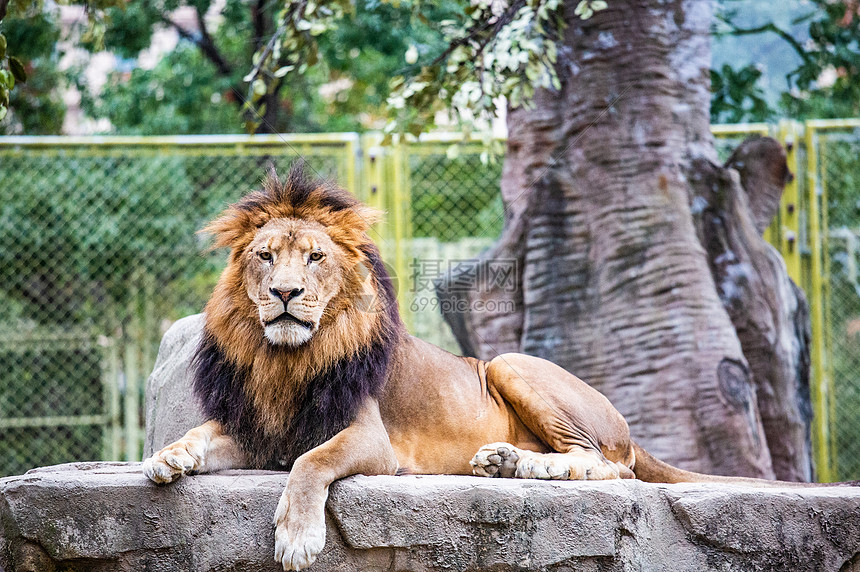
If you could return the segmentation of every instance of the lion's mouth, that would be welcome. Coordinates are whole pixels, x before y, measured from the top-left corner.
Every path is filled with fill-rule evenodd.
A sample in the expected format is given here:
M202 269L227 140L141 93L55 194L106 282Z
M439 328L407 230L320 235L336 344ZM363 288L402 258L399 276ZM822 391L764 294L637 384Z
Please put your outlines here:
M292 322L302 326L308 329L313 329L314 325L312 322L302 320L286 311L275 318L269 321L264 322L264 325L268 327L269 326L286 321Z

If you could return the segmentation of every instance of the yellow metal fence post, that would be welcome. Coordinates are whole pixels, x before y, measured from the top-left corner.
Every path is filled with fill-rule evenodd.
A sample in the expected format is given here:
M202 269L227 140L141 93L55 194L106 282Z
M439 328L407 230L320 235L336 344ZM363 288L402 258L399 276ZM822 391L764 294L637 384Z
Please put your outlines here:
M833 351L833 327L831 305L832 299L831 280L828 187L826 152L822 149L827 139L818 137L816 152L818 156L817 174L820 187L820 207L821 215L820 220L823 269L822 282L822 296L823 322L821 331L824 337L825 378L828 382L829 396L828 405L830 428L829 437L829 445L831 477L835 480L840 477L839 470L837 438L837 432L834 425L836 421L836 399Z
M406 166L404 162L404 156L407 152L409 143L402 138L398 138L390 149L385 190L389 212L391 236L393 243L393 254L392 263L395 273L395 277L402 318L411 331L413 324L413 317L411 307L410 285L411 281L407 252L410 225L409 192L406 186Z
M362 192L358 195L368 204L386 213L385 217L371 232L372 237L379 247L385 262L393 272L401 315L407 326L411 326L412 318L409 308L408 291L408 268L405 257L406 214L405 209L404 189L400 143L383 146L381 134L371 133L362 136L360 142L363 157L362 166Z
M779 249L786 263L788 274L796 284L802 285L800 239L799 191L798 186L799 164L798 155L799 133L800 129L794 121L780 121L778 129L778 138L786 149L788 168L795 176L785 187L780 204L779 217L780 222L778 239Z
M819 166L817 150L818 140L816 130L811 125L807 125L805 136L807 159L806 173L808 220L810 256L809 298L811 327L811 393L813 409L813 442L815 463L818 481L829 482L833 480L832 461L829 436L830 418L829 396L831 392L829 376L827 374L827 358L824 345L825 327L823 304L822 228L821 189L818 173Z

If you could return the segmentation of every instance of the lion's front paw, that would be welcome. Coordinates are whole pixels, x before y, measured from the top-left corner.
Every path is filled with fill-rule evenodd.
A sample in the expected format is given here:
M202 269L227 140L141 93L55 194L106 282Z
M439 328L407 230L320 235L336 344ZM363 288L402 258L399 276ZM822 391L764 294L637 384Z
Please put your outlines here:
M180 440L166 447L143 462L143 472L150 479L156 483L161 484L169 483L191 471L198 470L202 463L202 448L198 447L196 443Z
M493 443L484 446L478 451L470 462L472 469L474 475L488 477L502 477L509 478L514 476L519 458L519 450L515 447L507 443Z
M310 566L324 548L326 532L325 524L324 499L321 507L309 507L310 510L300 511L295 507L291 508L287 492L281 498L275 516L275 561L281 564L285 570L301 570Z

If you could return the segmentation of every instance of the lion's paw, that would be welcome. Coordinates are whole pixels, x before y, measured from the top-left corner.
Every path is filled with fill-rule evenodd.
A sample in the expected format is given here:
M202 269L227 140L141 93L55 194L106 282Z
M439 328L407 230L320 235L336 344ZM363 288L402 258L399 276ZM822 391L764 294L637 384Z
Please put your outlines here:
M200 466L203 453L200 446L193 442L177 441L163 449L144 461L143 466L143 472L148 478L158 484L165 484L173 481L191 471L197 470Z
M579 478L578 472L576 467L572 466L571 461L566 455L552 454L537 454L538 455L524 457L517 466L515 476L518 478L525 478L551 480L566 480Z
M595 480L616 479L620 476L618 468L613 464L606 463L603 459L591 452L586 451L565 453L540 453L519 449L507 443L495 443L483 446L470 461L473 473L478 476L554 480Z
M494 443L482 446L470 462L473 474L477 476L490 477L500 477L509 478L514 476L517 468L517 463L520 457L520 451L515 447L507 443Z
M282 565L285 570L301 570L311 566L324 547L326 534L324 504L320 514L303 514L299 517L292 513L288 496L286 492L281 498L274 518L275 528L275 553L274 560Z
M550 480L602 480L619 478L619 474L617 469L591 454L565 453L553 453L545 454L536 453L524 456L517 465L515 477L520 478L526 478Z

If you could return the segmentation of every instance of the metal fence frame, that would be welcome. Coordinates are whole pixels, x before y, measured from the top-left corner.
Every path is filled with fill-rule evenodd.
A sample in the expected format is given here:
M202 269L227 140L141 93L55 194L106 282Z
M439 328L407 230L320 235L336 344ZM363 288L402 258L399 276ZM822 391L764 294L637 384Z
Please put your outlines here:
M386 220L374 229L374 236L399 279L397 284L404 321L412 327L414 318L408 303L409 259L404 245L412 236L410 155L442 153L457 144L460 153L479 154L482 149L480 140L464 140L459 133L436 133L402 140L383 146L381 134L334 133L318 134L145 137L0 137L0 157L36 151L61 155L68 148L86 149L97 155L131 147L141 153L166 154L179 152L185 154L221 152L232 155L254 154L263 148L298 157L311 154L329 153L339 161L340 183L371 205L387 212ZM812 397L814 413L813 443L819 480L828 481L834 477L833 446L830 429L833 407L833 383L828 344L828 296L829 262L827 258L826 182L821 175L817 150L822 138L828 131L860 128L860 119L798 122L782 121L775 125L761 123L711 126L716 139L745 137L751 135L771 135L786 147L789 169L797 175L785 189L778 214L764 236L782 253L790 277L805 289L810 303L812 330ZM116 341L104 336L94 339L89 334L77 337L78 343L97 343L105 350L107 368L104 373L106 391L105 413L97 418L0 418L0 428L52 424L98 423L110 428L113 438L105 441L105 458L117 459L121 452L126 460L139 460L142 436L139 412L143 381L153 365L154 349L120 348ZM117 364L122 358L126 363L125 390L121 396L116 387ZM0 343L36 343L40 340L16 340L0 338Z

